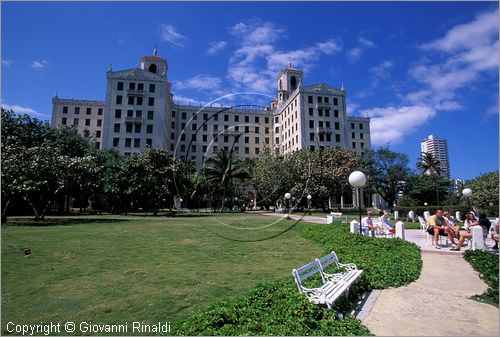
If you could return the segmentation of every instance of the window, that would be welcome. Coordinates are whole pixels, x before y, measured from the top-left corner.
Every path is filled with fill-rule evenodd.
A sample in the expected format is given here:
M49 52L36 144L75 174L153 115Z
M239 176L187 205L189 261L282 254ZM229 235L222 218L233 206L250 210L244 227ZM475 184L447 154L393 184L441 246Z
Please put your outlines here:
M146 141L146 146L151 147L152 147L152 139L151 138L147 138Z
M334 97L336 98L333 98L333 103L334 105L338 105L338 98Z
M127 117L133 117L133 110L127 110Z
M154 93L155 91L155 84L150 84L149 87L149 91L150 93Z
M224 121L227 122L229 121L229 117L226 113L224 116Z
M355 139L355 133L353 132L350 134L352 135L352 139Z
M235 146L237 147L234 147L234 153L239 154L239 147Z
M142 116L142 110L136 110L136 116L137 118L141 118Z
M255 153L257 156L260 152L260 148L255 148Z
M279 133L279 127L275 127L275 133Z
M118 147L119 145L119 138L113 138L113 147Z
M120 125L119 123L115 123L114 126L114 132L120 132Z
M134 105L134 96L128 96L128 104L130 105Z
M310 133L310 141L314 141L315 139L315 134L314 133Z
M170 139L173 140L175 140L175 134L172 132L170 135Z
M326 136L326 141L330 142L331 140L331 134L327 133Z
M135 125L135 133L140 133L141 131L141 125Z
M245 123L248 123L249 121L249 116L245 116Z
M137 88L138 90L143 91L144 89L144 84L142 83L138 83Z
M95 134L96 138L100 138L101 136L101 131L99 130L97 130Z
M234 117L234 121L237 122L239 122L239 115L235 115Z
M74 114L79 114L80 110L80 107L75 107L74 112Z
M265 117L264 121L267 125L269 122L269 117Z
M325 103L329 103L329 97L325 97L324 101Z
M146 132L149 134L151 134L153 131L153 125L149 124L148 123Z
M335 140L336 142L340 142L340 135L338 134L335 135Z
M115 109L115 118L121 118L121 109Z
M62 114L63 112L63 114L67 114L68 112L68 106L63 106Z
M218 147L217 146L213 146L213 153L215 153L218 149Z
M103 113L103 108L98 108L98 115L102 115Z
M198 124L194 123L192 125L192 130L195 131L197 130L197 125Z
M325 115L326 117L330 117L330 110L329 109L325 109Z
M186 112L182 112L181 117L181 119L186 120L187 119L187 115Z
M122 82L117 82L117 90L119 91L123 91L124 83Z
M226 143L230 142L229 141L229 137L226 135L225 137L224 135L223 141Z
M319 121L319 123L318 121L319 127L323 127L323 121Z
M322 103L322 96L318 96L317 98L317 102L320 103Z
M154 116L154 112L152 111L148 111L147 118L149 120L153 120Z
M259 144L260 141L259 137L255 137L255 144Z
M334 110L334 117L337 118L339 117L339 111L338 110Z
M99 149L100 147L100 142L96 142L95 144L95 148Z
M175 129L175 122L171 122L171 128L174 129Z
M202 151L204 154L207 150L207 147L208 146L204 145L202 147Z
M143 103L143 97L139 96L138 98L137 96L137 100L136 105L142 105Z
M275 116L275 123L279 123L279 116Z
M180 139L181 141L185 141L186 139L186 134L184 133L182 133Z
M309 108L309 116L313 116L313 108Z
M207 141L207 135L205 134L203 135L202 136L202 141L205 142Z
M203 119L204 121L208 120L208 114L204 113L203 115Z
M213 119L214 121L218 121L218 116L219 115L215 114Z
M249 126L245 126L245 133L249 133Z
M116 104L122 104L122 99L123 97L121 95L117 95L116 98Z
M314 128L314 121L313 120L309 120L309 128Z
M203 126L203 131L207 131L208 130L208 126L209 125L205 124Z
M213 129L214 131L218 131L218 126L216 123L214 126L213 124Z
M64 125L68 124L67 123L67 118L62 118L61 124Z
M270 142L270 138L269 137L265 137L265 144L269 144Z
M259 123L259 119L260 120L258 116L255 116L255 123Z
M191 148L191 152L196 152L196 145L192 145Z
M320 141L324 141L324 133L320 133L319 135L319 139Z
M86 138L90 137L89 136L89 130L85 129L84 132L83 136Z
M275 143L278 144L279 144L279 137L275 137Z
M364 149L364 142L361 142L360 145L361 149Z
M325 125L328 129L330 126L330 121L326 121L325 124Z
M134 147L136 148L140 147L140 138L134 138Z
M86 113L87 115L91 115L91 108L86 108Z
M131 138L126 138L125 141L125 147L131 147Z
M248 144L249 142L249 137L245 137L244 140L244 142Z
M323 109L318 109L318 114L319 116L323 116Z
M148 100L148 106L154 106L154 97L149 97Z
M269 127L265 127L265 134L269 134Z
M239 126L237 125L235 126L234 127L234 131L238 132L239 130Z
M360 132L359 137L362 141L364 139L364 135L365 134L361 133Z
M131 133L132 131L132 124L126 124L126 131L127 133Z
M351 129L355 129L355 123L351 123Z
M249 154L249 147L245 147L245 154Z
M192 142L196 141L196 134L192 134L191 137L191 141L194 141Z
M129 85L129 89L131 90L135 90L135 82L130 82Z
M79 120L78 118L74 118L73 122L73 126L78 126Z
M360 123L359 125L359 129L362 130L363 130L363 124Z
M335 122L334 124L335 130L339 130L339 124L340 126L339 122Z
M356 143L354 142L352 142L352 148L356 149L354 148L356 148Z
M259 127L255 127L255 133L259 133L260 132L260 128Z
M311 104L313 103L313 96L308 96L308 103Z

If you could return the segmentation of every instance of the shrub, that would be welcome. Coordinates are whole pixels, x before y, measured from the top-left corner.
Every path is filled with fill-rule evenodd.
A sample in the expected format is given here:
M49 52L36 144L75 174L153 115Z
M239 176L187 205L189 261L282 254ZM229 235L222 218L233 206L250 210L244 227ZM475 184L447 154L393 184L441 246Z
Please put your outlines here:
M321 225L305 227L302 232L303 236L319 244L324 250L325 254L334 250L342 263L355 263L359 268L364 270L363 278L366 282L366 289L379 288L398 287L409 283L417 279L420 275L422 264L420 253L420 248L414 244L397 238L393 239L387 238L373 238L350 233L347 225L336 223L330 226Z
M464 254L464 259L470 263L473 268L480 273L480 277L484 280L488 287L487 291L480 295L474 297L475 300L492 304L498 307L499 305L499 257L483 251L477 250L467 250Z
M299 293L294 282L291 278L286 280L270 281L260 284L245 294L215 303L181 323L174 333L178 335L370 335L369 331L358 320L347 314L342 320L336 319L337 310L323 308L309 302L306 297ZM341 300L337 307L345 304Z

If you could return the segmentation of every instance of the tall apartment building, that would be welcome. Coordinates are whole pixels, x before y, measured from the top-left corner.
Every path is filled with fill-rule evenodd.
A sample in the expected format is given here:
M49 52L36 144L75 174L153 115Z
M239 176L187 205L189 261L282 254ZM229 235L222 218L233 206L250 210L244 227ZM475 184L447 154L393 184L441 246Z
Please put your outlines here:
M303 86L303 72L291 66L281 71L277 79L277 98L272 100L269 107L264 108L251 105L228 107L198 107L174 104L171 84L167 79L168 65L166 60L158 56L155 48L153 55L142 57L139 68L115 71L110 68L106 75L107 87L105 101L87 101L53 97L52 126L67 125L75 127L78 133L92 140L99 149L113 148L124 154L144 151L148 146L166 149L178 157L195 161L197 168L201 168L206 158L219 149L231 149L240 157L252 157L259 154L264 148L274 148L284 153L306 148L313 150L336 146L353 149L361 156L371 148L369 118L346 116L346 91L323 84Z
M448 151L448 147L447 140L438 138L434 135L430 135L421 142L421 153L431 153L435 159L440 161L440 167L443 173L442 174L450 179L450 169Z

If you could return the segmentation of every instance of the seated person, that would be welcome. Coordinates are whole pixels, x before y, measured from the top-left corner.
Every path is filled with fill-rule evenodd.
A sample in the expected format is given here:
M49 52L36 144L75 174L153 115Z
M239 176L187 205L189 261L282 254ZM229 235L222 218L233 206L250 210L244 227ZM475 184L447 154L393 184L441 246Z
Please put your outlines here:
M390 233L395 233L395 229L394 226L389 219L390 215L390 213L386 210L384 210L382 216L380 216L381 227L384 228L386 228L389 232Z
M479 213L479 220L478 220L471 225L468 226L465 233L461 233L460 238L458 244L454 247L450 249L454 251L459 251L463 244L465 240L466 239L470 239L472 238L471 227L478 226L482 226L483 228L483 236L486 237L488 232L491 225L491 223L487 218L485 213Z
M366 217L362 218L361 222L361 226L362 230L365 235L368 235L369 231L371 231L373 238L375 235L375 230L380 228L379 227L379 226L375 224L373 224L372 213L373 212L369 211Z
M452 243L455 244L454 238L459 238L460 236L460 232L461 226L456 223L454 217L452 216L451 215L449 211L444 211L443 215L445 219L449 222L447 226L445 226L445 232Z
M428 233L433 236L432 244L436 246L437 250L441 248L438 244L439 235L444 236L450 236L446 231L446 226L449 226L448 221L443 215L443 209L437 209L435 215L429 217L428 224L429 222L429 226L427 230Z
M495 226L495 231L491 236L491 238L495 241L495 245L491 248L496 249L498 249L499 237L499 224L497 221L497 224Z

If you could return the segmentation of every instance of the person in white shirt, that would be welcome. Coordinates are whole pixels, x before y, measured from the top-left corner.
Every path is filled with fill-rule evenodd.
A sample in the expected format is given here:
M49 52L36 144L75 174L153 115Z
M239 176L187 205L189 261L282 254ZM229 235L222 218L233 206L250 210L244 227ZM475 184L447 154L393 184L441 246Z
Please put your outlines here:
M390 214L386 209L385 211L384 209L383 214L380 218L380 221L382 225L382 227L384 227L391 233L395 233L395 229L394 226L390 220L389 221Z
M456 238L459 239L461 226L456 223L456 221L449 211L445 211L443 215L446 220L448 221L448 225L445 226L445 231L453 245L455 243L454 239Z
M379 226L375 224L373 224L372 213L373 212L369 211L366 217L362 218L361 222L362 230L367 236L369 233L370 230L371 232L373 237L375 237L375 230L379 228Z

